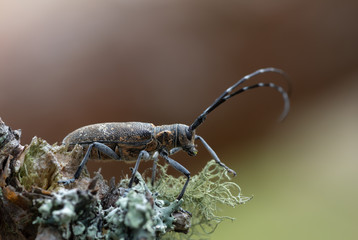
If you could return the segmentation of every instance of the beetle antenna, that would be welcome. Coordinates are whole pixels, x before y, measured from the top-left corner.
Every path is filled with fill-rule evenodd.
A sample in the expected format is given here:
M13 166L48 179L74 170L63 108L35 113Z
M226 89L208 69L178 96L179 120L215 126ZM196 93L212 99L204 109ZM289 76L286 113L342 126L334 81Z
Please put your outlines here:
M279 92L280 92L283 98L284 102L284 109L280 116L279 120L282 121L287 115L290 108L290 104L289 97L291 90L291 85L288 77L286 73L280 69L274 68L263 68L256 71L243 77L240 80L230 87L215 100L213 104L208 107L189 127L189 134L191 135L192 131L196 129L200 125L203 123L209 113L215 109L220 105L227 100L232 97L248 90L253 89L260 87L268 87L273 88ZM274 72L280 74L284 76L288 83L288 91L286 92L282 87L277 85L273 83L259 83L249 86L243 87L233 92L233 90L246 81L257 75L259 75L268 72Z

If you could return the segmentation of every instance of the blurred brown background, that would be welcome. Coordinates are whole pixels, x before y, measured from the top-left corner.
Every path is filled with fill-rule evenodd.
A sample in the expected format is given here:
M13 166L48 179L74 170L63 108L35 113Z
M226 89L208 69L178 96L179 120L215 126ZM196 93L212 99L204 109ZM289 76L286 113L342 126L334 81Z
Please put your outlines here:
M240 239L356 239L358 189L357 185L358 95L358 2L346 0L282 1L239 0L225 1L121 1L79 1L68 3L60 1L34 1L30 3L0 2L0 116L10 127L23 129L22 143L29 143L35 134L51 143L60 142L65 135L76 128L92 123L115 121L142 121L157 124L182 123L189 124L229 86L245 75L259 68L271 66L283 69L291 76L293 85L292 108L287 119L281 124L275 123L283 107L280 95L270 89L259 89L236 97L212 113L198 131L216 151L222 160L239 172L238 181L246 195L256 195L250 203L233 211L224 208L222 213L238 218L235 222L223 223L211 238ZM210 157L201 146L197 158L189 158L184 153L174 157L195 174ZM100 167L107 178L127 173L129 165L118 163L93 163L88 167L93 171ZM276 74L261 75L257 80L272 81L284 85L284 81Z

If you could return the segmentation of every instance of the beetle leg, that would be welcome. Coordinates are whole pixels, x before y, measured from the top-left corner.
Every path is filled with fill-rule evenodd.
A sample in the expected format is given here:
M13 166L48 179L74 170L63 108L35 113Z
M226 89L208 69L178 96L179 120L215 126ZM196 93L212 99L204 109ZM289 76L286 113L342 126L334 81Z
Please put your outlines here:
M99 151L100 152L116 160L120 160L120 158L115 151L106 145L102 143L96 142L92 143L91 146L93 143L93 147L97 148Z
M78 179L84 167L88 161L91 151L93 147L97 148L99 152L101 152L114 159L119 160L120 160L120 157L110 148L104 144L102 143L97 142L93 142L93 143L89 145L86 153L80 165L76 171L74 175L74 178L66 180L61 180L57 182L59 183L68 184L73 182L77 179Z
M235 176L237 175L235 171L226 166L225 164L221 162L217 155L214 151L206 142L203 138L197 135L196 134L195 139L199 139L203 144L205 147L209 152L216 162L217 163L222 167L226 169L227 171L231 173Z
M183 196L185 192L190 179L190 172L184 167L179 163L176 161L172 159L166 154L163 154L162 152L161 156L173 167L180 172L184 174L187 178L186 182L185 183L181 192L177 198L177 200L180 200Z
M147 151L143 150L139 153L136 163L136 164L132 172L132 175L129 183L128 188L131 188L135 177L135 175L139 167L140 162L142 158L145 159L149 159L150 157L149 153Z
M152 175L151 182L152 186L154 186L154 182L156 175L156 173L157 163L159 159L158 158L158 152L155 152L153 156L154 161L153 162Z
M169 155L172 155L182 150L182 148L181 147L178 147L171 149L169 153Z

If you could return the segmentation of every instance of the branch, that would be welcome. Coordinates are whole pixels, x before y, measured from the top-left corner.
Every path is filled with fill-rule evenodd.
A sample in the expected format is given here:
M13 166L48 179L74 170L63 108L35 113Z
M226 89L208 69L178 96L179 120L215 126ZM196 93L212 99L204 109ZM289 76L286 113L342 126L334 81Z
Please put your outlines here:
M127 189L129 178L124 178L117 185L113 177L108 184L98 171L92 179L88 174L82 174L80 178L73 183L66 186L57 183L61 179L71 178L76 170L83 156L83 148L77 144L72 151L67 151L65 146L50 145L44 140L34 137L28 146L21 146L20 141L21 130L12 131L0 118L0 239L141 239L156 239L168 237L173 238L173 232L190 237L194 231L190 231L198 225L221 222L225 217L215 216L216 204L221 202L232 206L245 202L249 199L240 195L240 188L234 183L227 181L228 175L212 161L197 176L193 176L183 199L179 201L174 198L182 186L183 178L174 178L166 173L166 166L159 166L160 176L157 180L154 187L136 172L136 184L131 189ZM231 194L237 190L239 195ZM192 223L192 213L195 219Z

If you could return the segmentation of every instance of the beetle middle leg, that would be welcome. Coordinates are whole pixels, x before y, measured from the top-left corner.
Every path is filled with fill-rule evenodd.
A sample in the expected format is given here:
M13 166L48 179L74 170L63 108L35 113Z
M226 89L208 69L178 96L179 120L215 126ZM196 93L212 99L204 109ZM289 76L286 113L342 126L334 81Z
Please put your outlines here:
M180 172L184 174L187 178L186 182L185 183L181 192L177 198L177 200L180 200L183 196L185 192L190 179L190 173L186 168L176 161L170 158L166 153L162 153L161 156L173 167Z
M132 175L129 183L128 188L131 188L135 177L135 175L139 167L140 162L142 158L144 159L148 159L150 158L150 154L147 151L143 150L139 153L136 163L136 164L132 172Z
M154 161L152 170L152 174L151 183L153 187L154 185L154 183L156 175L157 164L159 159L158 158L158 152L156 152L153 156ZM170 155L172 155L180 151L181 150L183 149L179 147L175 148L174 148L170 150Z
M108 156L116 160L120 160L120 158L111 148L106 145L102 143L96 142L94 142L89 145L86 153L80 165L76 171L74 175L74 178L66 180L62 180L58 181L58 183L67 184L72 183L77 179L78 179L84 167L88 161L92 148L97 148L98 151L103 153Z

